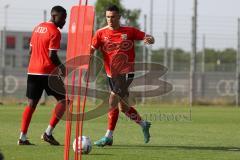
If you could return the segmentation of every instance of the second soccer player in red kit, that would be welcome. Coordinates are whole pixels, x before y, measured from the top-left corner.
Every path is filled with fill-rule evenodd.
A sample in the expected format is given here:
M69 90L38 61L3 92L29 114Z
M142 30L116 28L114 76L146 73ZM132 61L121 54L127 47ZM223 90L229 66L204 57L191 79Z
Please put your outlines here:
M64 114L66 104L65 99L65 90L63 81L56 76L51 76L51 77L55 78L54 83L54 88L58 88L58 92L48 85L48 81L50 76L56 67L60 67L61 72L64 76L65 71L65 67L61 62L58 57L57 52L60 48L61 33L58 28L62 29L65 24L67 15L66 11L63 7L59 6L54 6L51 11L51 20L48 22L44 22L35 27L32 34L30 45L30 60L28 68L27 89L26 95L28 99L28 105L26 106L22 116L22 120L20 136L18 141L18 145L31 145L30 141L27 138L27 133L30 122L33 114L41 97L43 90L47 91L47 94L55 97L58 102L54 110L48 126L46 130L42 135L42 139L52 145L59 145L59 142L54 138L52 134L53 130L63 114Z
M119 114L119 110L132 120L141 126L143 132L144 138L144 142L148 143L150 139L150 135L149 130L151 123L143 120L134 107L128 105L128 99L129 94L128 89L134 78L134 67L135 57L134 40L143 40L145 44L154 44L154 38L150 35L148 35L141 31L133 27L121 26L120 23L120 17L121 17L118 6L112 5L107 8L106 13L107 26L98 30L93 38L91 54L97 49L100 49L103 55L104 62L105 68L107 75L109 84L111 91L109 99L109 103L110 107L108 114L108 128L104 137L99 140L95 142L95 145L102 147L108 145L112 145L113 141L113 134L118 118Z

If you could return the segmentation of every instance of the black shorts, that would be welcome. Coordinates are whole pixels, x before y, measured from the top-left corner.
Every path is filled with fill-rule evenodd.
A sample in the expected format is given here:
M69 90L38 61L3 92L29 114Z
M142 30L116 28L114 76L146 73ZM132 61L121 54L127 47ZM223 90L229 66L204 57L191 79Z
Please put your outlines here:
M132 82L134 78L134 74L123 74L113 78L109 77L108 76L108 80L111 91L115 93L116 94L117 94L122 98L130 95L129 94L128 88Z
M52 95L53 96L58 100L66 99L65 98L65 89L63 81L57 76L53 76L35 75L28 75L27 82L27 87L26 96L30 99L40 99L44 89L48 95Z

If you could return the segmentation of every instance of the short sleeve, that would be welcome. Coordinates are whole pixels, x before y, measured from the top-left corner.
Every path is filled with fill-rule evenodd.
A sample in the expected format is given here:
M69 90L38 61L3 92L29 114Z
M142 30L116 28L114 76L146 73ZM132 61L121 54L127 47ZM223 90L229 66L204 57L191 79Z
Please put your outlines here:
M101 40L99 31L97 31L93 37L92 40L92 46L94 49L98 49L99 48L101 44Z
M57 32L52 35L51 36L49 46L49 50L59 50L60 48L61 34L60 32Z
M135 28L133 28L133 36L134 40L143 40L146 34L144 33L146 32L143 32Z

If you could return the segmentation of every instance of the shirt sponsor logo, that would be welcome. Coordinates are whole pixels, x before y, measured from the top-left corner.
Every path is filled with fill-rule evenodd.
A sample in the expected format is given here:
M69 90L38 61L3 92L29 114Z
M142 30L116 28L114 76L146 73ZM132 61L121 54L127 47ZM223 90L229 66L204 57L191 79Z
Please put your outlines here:
M127 34L123 34L121 35L122 39L123 40L127 40L128 36L127 38Z
M115 50L122 51L127 51L131 50L134 45L134 43L133 42L129 40L125 40L125 41L118 43L116 41L116 43L109 41L106 43L104 43L103 50L103 51L109 53L107 52L117 51Z
M35 31L35 33L39 33L43 34L47 32L48 31L47 27L38 27Z
M109 38L108 37L104 37L104 41L109 41Z

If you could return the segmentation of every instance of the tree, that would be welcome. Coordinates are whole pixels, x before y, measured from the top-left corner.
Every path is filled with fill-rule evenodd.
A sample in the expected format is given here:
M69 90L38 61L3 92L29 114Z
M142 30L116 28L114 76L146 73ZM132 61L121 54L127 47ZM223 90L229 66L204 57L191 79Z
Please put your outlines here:
M221 54L222 61L223 63L234 64L236 63L236 50L235 50L231 48L226 48L228 49L223 50Z
M140 9L136 9L132 10L127 9L121 4L121 0L97 0L95 5L96 15L96 26L97 28L101 28L105 26L106 24L105 11L106 7L110 5L110 4L118 6L120 10L121 16L122 14L122 19L121 19L125 26L126 25L137 27L139 27L139 25L138 21L141 11Z
M133 26L139 28L139 23L137 21L139 18L141 11L140 9L128 10L130 9L124 9L123 16L124 24L129 26Z
M190 67L189 68L190 62L190 53L187 52L181 49L177 48L175 49L174 50L174 70L177 71L188 71ZM161 48L160 49L152 51L153 55L152 56L152 62L159 63L164 63L164 55L165 49ZM168 62L166 67L169 67L170 57L170 50L168 50L168 55L167 60Z

